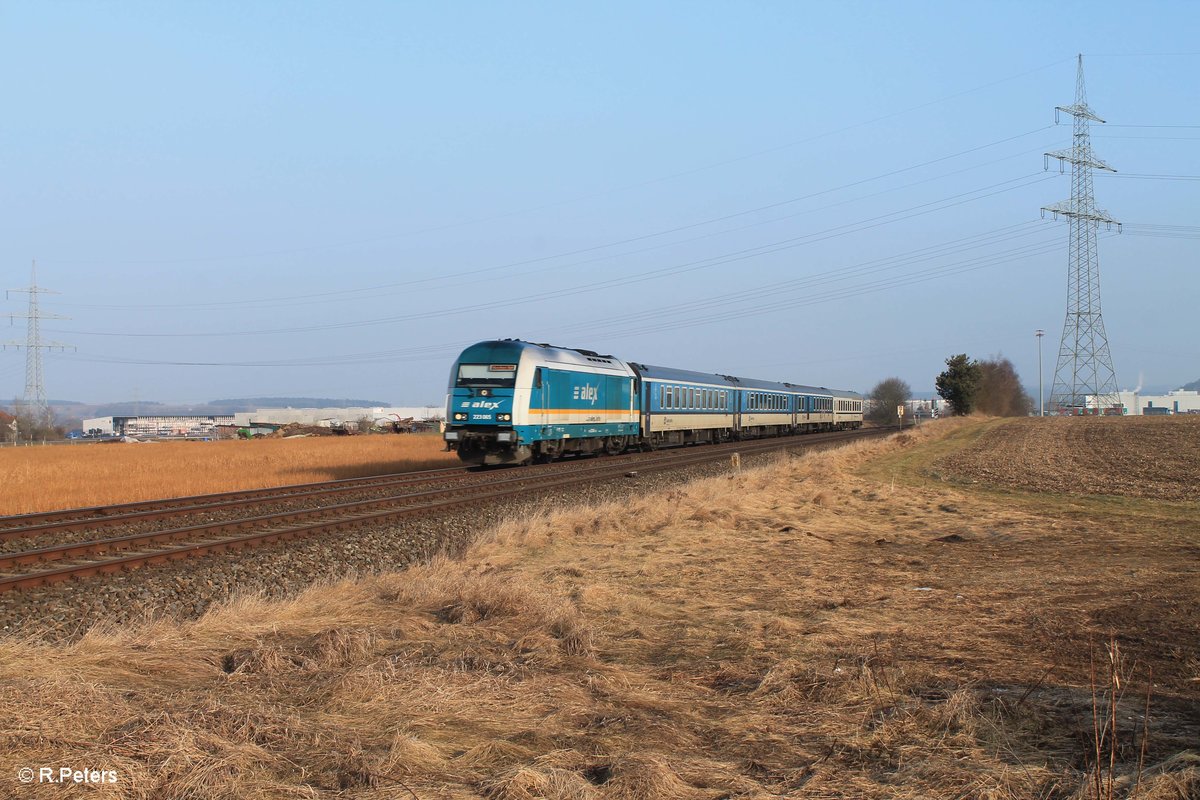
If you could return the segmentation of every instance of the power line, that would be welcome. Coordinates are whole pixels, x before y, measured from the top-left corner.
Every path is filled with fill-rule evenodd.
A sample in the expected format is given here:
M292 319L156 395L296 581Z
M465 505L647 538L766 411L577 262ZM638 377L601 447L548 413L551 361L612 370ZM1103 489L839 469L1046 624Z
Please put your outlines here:
M539 264L657 238L801 202L898 175L1020 139L1054 127L1044 126L955 153L815 192L674 227L550 255L428 277L350 289L332 290L280 298L260 298L192 304L97 305L63 304L78 307L114 309L171 309L252 306L256 309L327 302L331 299L359 300L358 295L369 293L373 297L392 289L411 289L416 286L504 271L517 267ZM1015 154L848 200L823 206L815 210L820 211L907 188L1019 157L1031 150ZM617 254L623 256L648 252L793 218L806 211L771 218L734 228ZM587 265L613 256L604 257L545 267L556 271L575 266ZM506 277L533 274L542 270L511 274Z
M458 315L562 298L602 290L632 285L758 257L926 215L1039 183L1050 178L1038 172L893 212L803 235L749 248L651 270L644 270L635 275L599 281L588 284L464 306L357 321L261 330L170 333L76 331L76 335L134 338L198 338L273 335L366 327L398 322Z
M698 315L693 313L707 306L720 305L724 295L696 303L682 312L691 315L684 319L648 327L633 328L624 323L626 317L646 317L645 312L618 318L609 317L587 324L558 329L572 335L590 330L604 331L616 324L615 332L607 335L617 338L649 332L702 325L861 295L956 274L1026 259L1045 252L1060 249L1060 244L1035 243L890 278L884 283L876 282L855 287L844 287L819 295L808 294L798 300L716 314ZM295 367L426 360L445 357L460 351L472 340L374 352L273 360L230 362L208 361L174 361L122 358L101 354L89 355L86 360L104 363L163 366ZM880 266L890 261L915 263L964 251L980 245L1009 238L1014 229L1027 228L1019 237L1050 230L1032 220L900 254L788 282L797 290L804 281L817 285L850 276L868 264Z
M637 189L807 144L930 107L1048 69L1066 62L1065 58L1035 68L863 121L775 146L754 151L686 170L577 197L554 201L514 211L401 233L384 235L356 241L246 254L183 259L127 260L53 260L56 264L161 264L206 263L295 254L350 247L495 221L564 205L572 204Z
M1123 178L1153 180L1187 181L1200 180L1200 176L1194 175L1151 174L1114 173L1116 174L1105 173L1104 178Z
M824 269L815 274L773 283L737 292L724 292L716 297L674 305L669 308L656 308L651 312L643 310L615 316L607 314L603 322L619 324L641 321L649 312L657 318L691 314L706 307L727 306L741 302L752 301L839 280L891 270L966 252L1003 241L1010 241L1047 232L1048 228L1033 221L1028 221L933 246L929 246L900 254L871 260L835 269Z
M1145 128L1152 129L1156 128L1165 129L1196 129L1200 128L1200 124L1125 124L1109 123L1105 122L1106 126L1110 128Z
M831 288L819 293L807 292L799 298L785 299L744 309L732 309L701 317L687 317L674 321L654 322L638 326L624 325L614 329L607 328L611 320L604 320L592 326L582 326L574 330L580 333L590 330L615 338L638 336L706 324L756 317L761 315L842 300L918 284L955 275L1019 261L1061 250L1061 243L1040 243L985 256L981 256L951 264L930 267L910 273L879 278L852 286ZM831 281L818 278L812 284L818 285ZM640 315L645 320L649 315Z

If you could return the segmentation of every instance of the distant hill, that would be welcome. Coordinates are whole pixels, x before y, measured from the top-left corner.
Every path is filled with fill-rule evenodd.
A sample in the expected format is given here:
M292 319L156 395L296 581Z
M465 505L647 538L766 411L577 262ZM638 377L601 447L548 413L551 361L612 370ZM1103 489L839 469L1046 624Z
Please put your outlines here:
M1185 385L1181 387L1184 390L1196 391L1200 391L1200 379L1197 380Z

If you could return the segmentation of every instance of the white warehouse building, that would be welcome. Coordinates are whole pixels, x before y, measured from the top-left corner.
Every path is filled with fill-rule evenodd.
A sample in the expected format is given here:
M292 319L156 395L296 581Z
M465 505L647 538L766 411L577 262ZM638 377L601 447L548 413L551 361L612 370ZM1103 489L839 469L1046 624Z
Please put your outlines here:
M1127 415L1158 415L1200 413L1200 392L1188 390L1174 390L1165 395L1142 395L1136 392L1120 392L1119 397Z
M292 424L327 427L369 419L373 422L383 420L390 421L440 419L444 417L444 408L436 406L414 407L281 408L264 408L249 412L240 412L233 415L233 423L239 427L272 426Z

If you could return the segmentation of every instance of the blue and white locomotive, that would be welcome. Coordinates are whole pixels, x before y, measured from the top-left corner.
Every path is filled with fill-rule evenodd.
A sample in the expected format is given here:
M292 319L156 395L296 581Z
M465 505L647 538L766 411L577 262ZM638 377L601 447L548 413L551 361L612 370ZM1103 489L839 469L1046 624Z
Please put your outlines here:
M550 460L566 454L619 453L631 448L646 449L861 427L863 398L856 393L788 383L778 383L644 365L589 351L514 340L497 340L474 344L461 353L451 372L444 437L449 449L457 452L465 463L480 465L516 464Z

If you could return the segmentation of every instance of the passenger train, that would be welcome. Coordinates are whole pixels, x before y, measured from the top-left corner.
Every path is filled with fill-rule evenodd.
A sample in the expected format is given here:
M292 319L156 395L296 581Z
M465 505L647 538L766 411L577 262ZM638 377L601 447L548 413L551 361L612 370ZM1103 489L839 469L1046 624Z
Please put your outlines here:
M451 370L444 435L448 449L457 452L463 462L475 465L499 465L547 461L569 454L609 453L813 432L859 428L863 420L862 397L857 393L810 386L739 378L629 362L595 352L508 339L476 343L462 352Z

